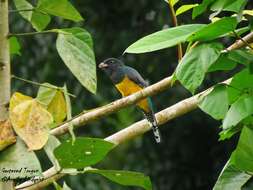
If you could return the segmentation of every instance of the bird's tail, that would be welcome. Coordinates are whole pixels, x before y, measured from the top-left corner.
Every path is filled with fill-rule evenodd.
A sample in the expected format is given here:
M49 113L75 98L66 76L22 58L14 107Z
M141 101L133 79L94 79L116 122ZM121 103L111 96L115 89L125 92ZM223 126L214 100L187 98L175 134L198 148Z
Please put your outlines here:
M158 128L157 122L153 111L152 111L148 113L147 112L143 112L147 120L150 122L153 132L156 142L159 143L161 142L161 137L160 132Z

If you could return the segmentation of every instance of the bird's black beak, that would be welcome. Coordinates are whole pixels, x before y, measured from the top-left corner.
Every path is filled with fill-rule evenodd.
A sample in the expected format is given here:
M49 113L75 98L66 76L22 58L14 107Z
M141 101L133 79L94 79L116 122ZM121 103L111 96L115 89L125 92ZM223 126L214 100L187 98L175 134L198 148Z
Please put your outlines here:
M101 63L100 63L98 67L101 69L104 68L108 67L108 64L107 64L103 62Z

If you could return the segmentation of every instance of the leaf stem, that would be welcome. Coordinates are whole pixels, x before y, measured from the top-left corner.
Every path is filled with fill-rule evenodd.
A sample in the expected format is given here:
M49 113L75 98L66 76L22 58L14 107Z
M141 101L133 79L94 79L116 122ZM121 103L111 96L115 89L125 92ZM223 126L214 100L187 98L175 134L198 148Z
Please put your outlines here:
M172 5L170 0L167 0L167 2L168 2L171 13L173 25L176 26L174 27L178 26L178 23L175 11L173 5ZM179 61L181 60L183 56L183 52L181 43L179 43L177 48L178 56L178 61Z
M64 88L53 86L45 84L43 84L33 81L26 79L13 75L11 75L12 78L28 83L35 85L44 87L53 89L62 91L64 94ZM68 95L75 98L77 97L73 94L67 92Z
M27 36L39 34L55 33L57 33L57 31L53 29L51 30L42 31L38 32L34 32L20 33L10 33L9 32L8 37L15 36Z
M33 8L31 9L19 9L13 10L9 10L9 13L14 13L21 12L30 11L34 11L36 9Z

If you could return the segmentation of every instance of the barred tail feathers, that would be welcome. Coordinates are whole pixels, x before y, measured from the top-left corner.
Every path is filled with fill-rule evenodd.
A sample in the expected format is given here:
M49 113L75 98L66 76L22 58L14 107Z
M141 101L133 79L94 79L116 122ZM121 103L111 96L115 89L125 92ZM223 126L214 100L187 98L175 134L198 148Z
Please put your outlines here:
M157 121L154 114L154 109L150 96L148 99L149 106L151 110L149 111L151 112L145 112L143 111L144 114L146 118L150 123L153 130L153 133L155 137L156 142L159 143L161 142L161 137L158 127Z
M159 130L157 124L157 122L154 115L152 111L148 113L143 112L147 120L150 122L153 132L156 142L159 143L161 142L161 138Z

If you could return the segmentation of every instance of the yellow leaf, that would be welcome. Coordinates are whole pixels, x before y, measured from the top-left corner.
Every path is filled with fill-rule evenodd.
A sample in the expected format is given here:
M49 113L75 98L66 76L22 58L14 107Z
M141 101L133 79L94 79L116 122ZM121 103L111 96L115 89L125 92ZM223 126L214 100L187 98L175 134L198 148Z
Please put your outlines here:
M32 97L27 96L22 94L18 92L15 92L12 96L10 100L10 108L9 106L10 111L12 111L14 107L23 102L27 100L32 100Z
M6 121L0 121L0 151L1 151L8 146L16 142L16 138L13 131L11 124L9 120L4 120Z
M47 110L51 113L54 119L54 122L57 124L61 123L66 117L67 113L66 106L66 102L62 92L61 91L57 91L54 97L48 106Z
M29 100L26 100L21 103L21 101L19 104L14 107L12 111L10 111L10 119L12 124L15 131L22 140L26 143L29 148L29 150L37 150L42 148L46 143L48 139L49 131L49 125L53 123L52 115L44 108L42 106L37 100L33 99Z
M49 87L42 86L40 87L36 98L52 115L54 119L55 125L51 125L51 127L57 126L60 123L65 119L67 114L66 101L62 91L58 90L59 87L52 85L48 83L44 83L42 84L47 86Z

